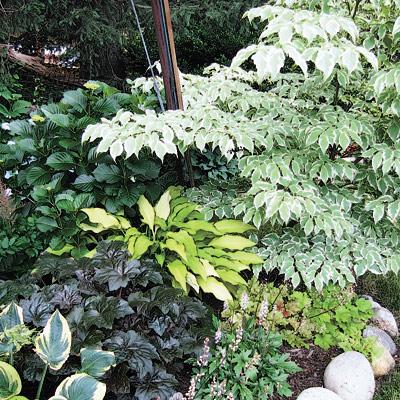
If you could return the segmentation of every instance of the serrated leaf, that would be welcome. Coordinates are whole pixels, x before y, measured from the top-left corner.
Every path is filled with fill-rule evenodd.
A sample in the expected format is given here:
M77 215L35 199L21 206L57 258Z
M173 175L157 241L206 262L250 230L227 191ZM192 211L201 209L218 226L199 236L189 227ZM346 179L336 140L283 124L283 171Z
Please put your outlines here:
M48 157L45 164L56 170L69 170L73 168L77 165L74 159L70 153L64 152L55 152Z

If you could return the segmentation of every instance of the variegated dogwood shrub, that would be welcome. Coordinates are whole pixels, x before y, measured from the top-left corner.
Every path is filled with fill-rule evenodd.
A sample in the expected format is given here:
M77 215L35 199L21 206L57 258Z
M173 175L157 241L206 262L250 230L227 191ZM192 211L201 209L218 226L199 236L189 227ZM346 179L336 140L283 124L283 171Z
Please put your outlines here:
M332 282L343 286L369 271L379 275L400 270L399 233L400 198L399 193L400 155L398 145L400 136L399 7L398 0L379 0L372 3L331 1L320 2L282 1L250 10L245 14L251 21L260 23L262 31L258 42L240 51L228 67L211 65L204 76L186 75L182 76L185 111L168 111L162 115L150 110L140 116L120 109L115 118L87 127L82 140L97 142L97 153L109 152L113 158L137 156L145 149L152 151L162 160L166 154L179 154L190 148L219 150L228 160L238 159L238 177L246 181L247 190L243 193L241 184L224 213L242 217L245 223L252 223L262 231L260 253L265 257L264 270L269 271L276 269L296 286L303 282L306 286L320 289ZM143 78L135 81L132 87L152 91L153 82Z

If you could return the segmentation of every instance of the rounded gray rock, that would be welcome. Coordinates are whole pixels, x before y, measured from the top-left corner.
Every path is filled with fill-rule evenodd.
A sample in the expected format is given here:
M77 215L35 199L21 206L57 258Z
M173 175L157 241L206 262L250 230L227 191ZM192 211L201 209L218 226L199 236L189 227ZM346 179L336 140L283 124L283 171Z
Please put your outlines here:
M374 326L368 326L364 329L363 333L363 337L367 338L368 337L376 337L378 343L379 343L383 346L389 351L391 355L395 355L397 352L397 348L395 343L391 337L386 332L379 328Z
M381 307L382 308L374 309L374 315L372 318L372 322L376 325L381 329L387 332L393 337L395 337L399 335L398 327L395 319L393 315L390 311L385 308Z
M359 352L351 351L343 353L332 360L327 367L324 374L324 386L328 389L334 392L343 400L372 400L375 389L375 382L374 373L371 365L365 356Z
M330 390L320 387L314 387L305 390L301 392L297 399L298 400L342 400L338 395Z

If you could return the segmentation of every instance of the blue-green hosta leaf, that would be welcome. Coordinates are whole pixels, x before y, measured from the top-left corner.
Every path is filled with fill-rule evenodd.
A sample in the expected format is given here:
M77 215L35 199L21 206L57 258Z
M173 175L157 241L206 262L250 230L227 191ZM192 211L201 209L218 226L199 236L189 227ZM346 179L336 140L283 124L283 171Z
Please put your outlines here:
M0 315L0 330L3 331L10 329L18 325L23 324L23 309L19 306L13 302L3 309Z
M15 368L8 364L4 362L0 361L0 399L5 400L9 399L19 394L22 388L21 380L18 373Z
M56 391L56 395L52 398L53 400L65 398L67 400L101 400L105 397L106 391L106 385L98 381L94 378L84 373L80 373L71 376L67 378L57 387Z
M112 367L116 365L115 360L115 356L113 352L100 350L96 349L85 348L80 351L81 364L82 366L81 371L95 378L100 378Z
M35 342L35 349L40 358L54 370L59 370L63 365L69 356L71 345L71 332L68 323L58 310L56 310L48 321L43 331Z

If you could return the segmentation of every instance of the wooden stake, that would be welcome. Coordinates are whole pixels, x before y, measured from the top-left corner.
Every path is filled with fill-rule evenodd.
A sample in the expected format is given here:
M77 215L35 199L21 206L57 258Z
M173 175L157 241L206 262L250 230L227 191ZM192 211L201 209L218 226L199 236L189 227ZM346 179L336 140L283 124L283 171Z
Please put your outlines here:
M181 86L176 56L174 38L171 19L169 0L152 0L152 10L155 23L156 33L162 70L167 103L167 109L172 110L183 110L183 104ZM185 161L189 176L190 184L193 188L194 184L194 175L189 150L185 154Z

